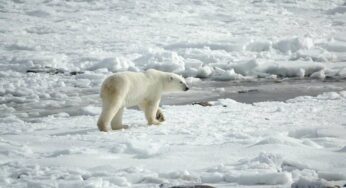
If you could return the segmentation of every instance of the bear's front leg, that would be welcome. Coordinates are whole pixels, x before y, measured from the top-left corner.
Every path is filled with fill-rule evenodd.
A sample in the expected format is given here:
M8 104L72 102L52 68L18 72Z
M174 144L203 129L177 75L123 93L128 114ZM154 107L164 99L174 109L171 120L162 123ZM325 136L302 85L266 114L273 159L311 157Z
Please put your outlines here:
M140 105L141 107L144 111L146 118L148 122L148 125L159 125L160 123L160 121L156 119L157 115L158 109L160 101L160 99L153 101L146 101L144 102Z
M165 121L165 118L160 108L159 107L156 113L156 119L160 122L161 122Z

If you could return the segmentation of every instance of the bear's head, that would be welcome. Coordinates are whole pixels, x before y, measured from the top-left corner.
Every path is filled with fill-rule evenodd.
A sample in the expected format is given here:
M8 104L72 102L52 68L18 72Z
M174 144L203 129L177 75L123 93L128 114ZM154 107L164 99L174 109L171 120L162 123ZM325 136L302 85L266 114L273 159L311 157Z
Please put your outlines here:
M166 78L164 86L164 90L168 92L181 91L188 91L189 89L189 88L184 78L183 77L173 73L169 73Z

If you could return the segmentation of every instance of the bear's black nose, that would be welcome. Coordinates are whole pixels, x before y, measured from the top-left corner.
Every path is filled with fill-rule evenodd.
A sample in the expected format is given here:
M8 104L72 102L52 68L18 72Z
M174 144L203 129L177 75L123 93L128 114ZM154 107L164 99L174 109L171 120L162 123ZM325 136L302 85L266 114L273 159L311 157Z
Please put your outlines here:
M190 88L186 86L184 90L184 91L188 91L189 89Z

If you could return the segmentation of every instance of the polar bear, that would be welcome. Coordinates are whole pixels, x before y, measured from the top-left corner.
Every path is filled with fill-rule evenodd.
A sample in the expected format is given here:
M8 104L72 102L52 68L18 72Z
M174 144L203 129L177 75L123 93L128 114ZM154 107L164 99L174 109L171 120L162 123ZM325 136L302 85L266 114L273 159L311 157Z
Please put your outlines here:
M107 132L108 130L107 126L111 123L111 129L116 130L126 128L122 123L122 115L125 107L138 106L140 110L144 111L149 126L150 125L157 125L165 119L159 107L162 93L166 92L183 91L190 90L184 78L176 74L164 72L152 69L150 69L144 72L122 72L114 74L105 79L101 87L102 111L97 123L99 130Z

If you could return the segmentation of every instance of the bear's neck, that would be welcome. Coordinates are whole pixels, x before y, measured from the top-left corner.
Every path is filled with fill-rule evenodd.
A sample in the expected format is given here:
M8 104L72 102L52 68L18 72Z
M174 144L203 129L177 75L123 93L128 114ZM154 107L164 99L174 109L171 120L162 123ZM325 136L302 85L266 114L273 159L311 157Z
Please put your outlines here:
M164 76L160 74L157 75L150 75L148 78L148 80L149 82L146 83L152 83L150 84L148 89L152 91L154 91L161 94L161 93L165 92L165 90L162 77Z

